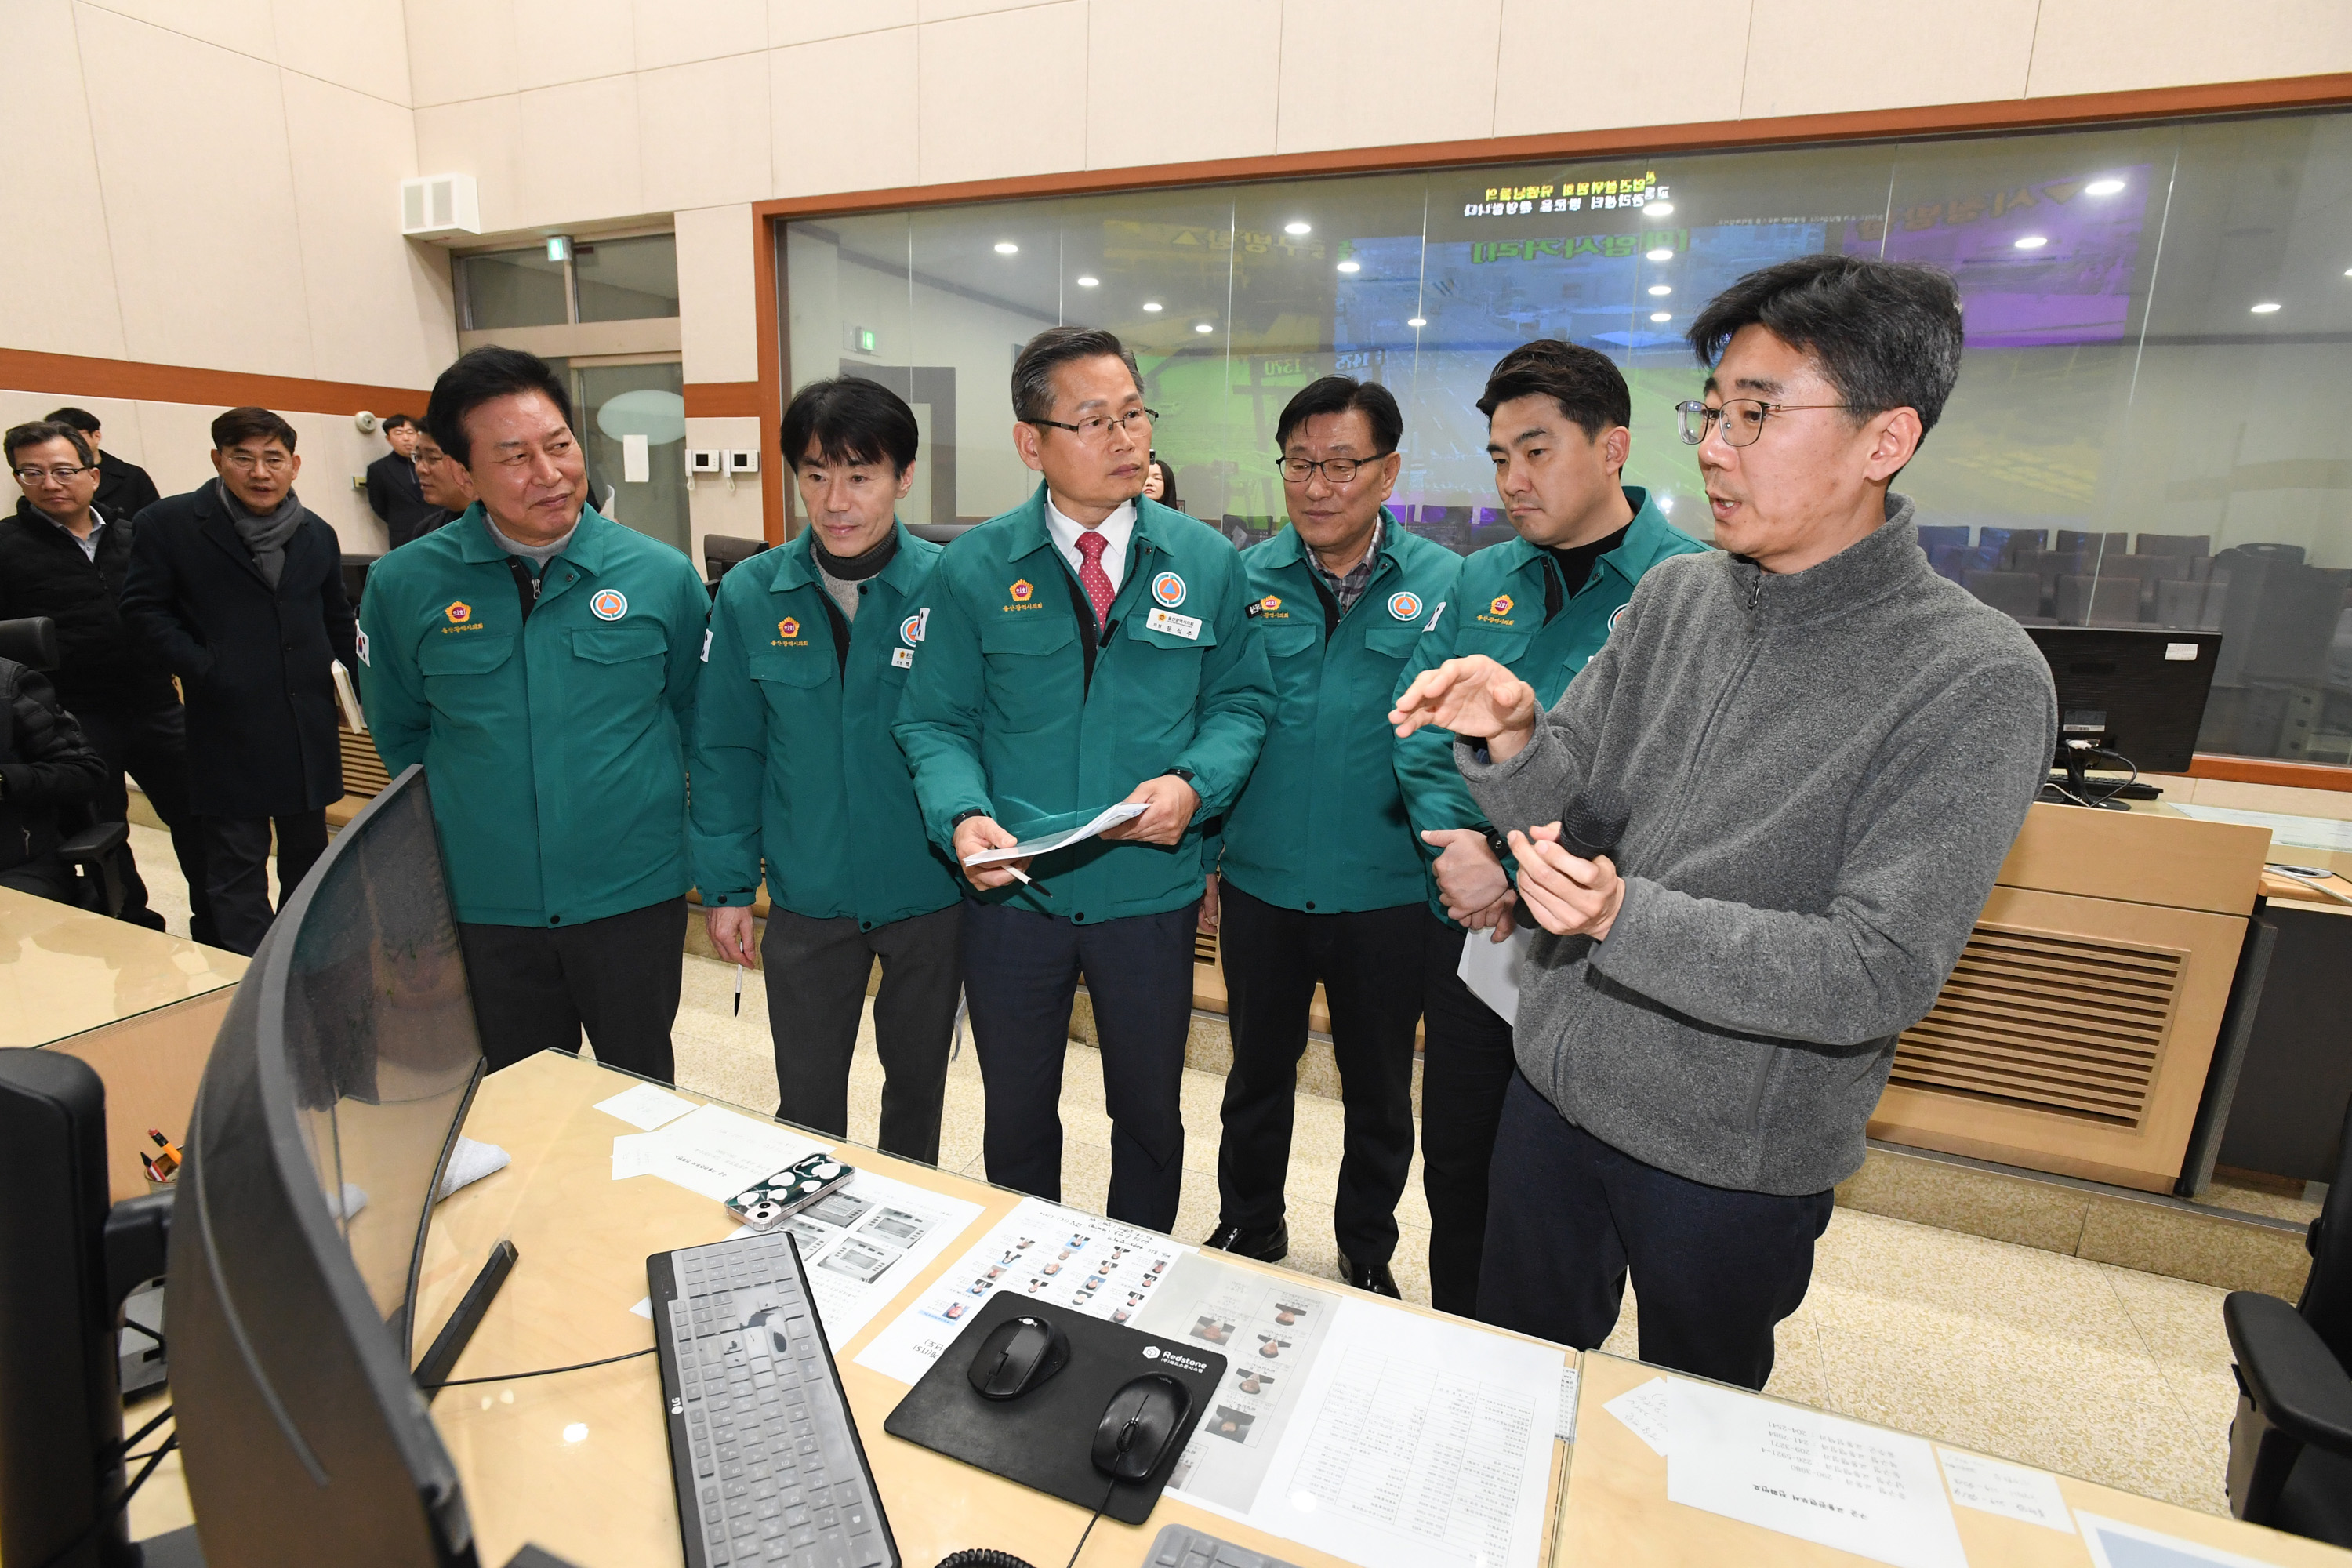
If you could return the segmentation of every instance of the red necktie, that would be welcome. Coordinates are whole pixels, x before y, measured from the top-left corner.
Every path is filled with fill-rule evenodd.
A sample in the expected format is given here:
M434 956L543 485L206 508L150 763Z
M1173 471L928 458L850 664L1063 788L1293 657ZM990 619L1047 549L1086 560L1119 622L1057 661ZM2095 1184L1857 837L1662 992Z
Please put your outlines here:
M1098 530L1087 530L1080 532L1076 543L1084 561L1077 575L1094 607L1098 626L1102 624L1115 597L1114 587L1101 565L1101 557L1108 542Z

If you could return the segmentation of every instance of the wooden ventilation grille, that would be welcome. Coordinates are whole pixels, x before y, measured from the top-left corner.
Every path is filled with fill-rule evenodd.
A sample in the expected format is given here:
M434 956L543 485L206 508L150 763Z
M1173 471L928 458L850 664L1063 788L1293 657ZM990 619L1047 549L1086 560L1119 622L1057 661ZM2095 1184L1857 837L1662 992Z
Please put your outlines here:
M2127 944L1980 923L1929 1015L1901 1037L1893 1069L1894 1081L1929 1091L1980 1097L2110 1124L2137 1127L2143 1117L2179 999L2187 953L2180 950Z
M345 794L370 799L387 787L390 781L387 768L369 734L339 729Z

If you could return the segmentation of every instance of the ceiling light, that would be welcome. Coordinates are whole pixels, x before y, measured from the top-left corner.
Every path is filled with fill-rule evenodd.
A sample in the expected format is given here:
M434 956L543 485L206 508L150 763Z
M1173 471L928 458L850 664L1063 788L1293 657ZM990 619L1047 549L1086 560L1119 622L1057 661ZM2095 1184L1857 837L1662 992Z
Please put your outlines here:
M1304 236L1312 232L1312 226L1304 220L1291 222L1286 225L1285 232L1293 236Z
M1655 311L1649 317L1653 322L1661 323L1665 322L1671 320L1671 312L1665 311Z
M1214 328L1212 322L1200 322L1195 324L1194 331L1198 333L1205 334L1213 332Z
M1008 240L996 242L993 247L997 254L1009 256L1018 253L1019 246L1015 243Z
M1664 284L1656 284L1649 287L1647 292L1654 297L1662 297L1669 295L1673 292L1671 286Z
M1658 247L1646 252L1646 259L1654 262L1663 262L1672 260L1675 253L1669 247Z
M1352 260L1346 260L1337 264L1337 270L1341 273L1352 275L1360 271L1360 264Z
M1084 288L1094 288L1098 286L1100 281L1097 278L1091 276L1081 276L1076 279L1078 286Z
M1670 216L1675 211L1671 202L1660 201L1649 204L1643 209L1644 216L1658 217Z
M1142 310L1150 313L1160 312L1163 308L1162 303L1156 301L1147 301L1142 304Z
M2031 235L2020 237L2013 243L2014 247L2022 250L2035 250L2044 247L2048 244L2047 237Z
M1674 508L1674 498L1669 495L1661 495L1656 498L1656 503L1660 511L1670 515Z
M1425 328L1428 323L1426 318L1420 316L1416 316L1408 320L1407 325L1414 329Z
M2254 304L2251 308L2252 313L2262 314L2269 314L2278 312L2282 308L2281 303L2274 301L2265 301Z
M2084 187L2085 194L2102 196L2116 194L2125 188L2125 182L2120 179L2107 178L2092 182Z

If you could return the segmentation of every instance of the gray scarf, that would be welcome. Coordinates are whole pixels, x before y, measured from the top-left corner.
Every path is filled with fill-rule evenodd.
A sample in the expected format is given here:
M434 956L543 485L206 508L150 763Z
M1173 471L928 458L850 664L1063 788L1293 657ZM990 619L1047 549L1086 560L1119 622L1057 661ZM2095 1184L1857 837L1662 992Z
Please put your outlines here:
M284 567L286 546L304 521L306 511L296 494L290 489L278 507L268 516L257 516L247 510L223 481L216 479L217 490L236 531L266 581L273 590L278 586Z

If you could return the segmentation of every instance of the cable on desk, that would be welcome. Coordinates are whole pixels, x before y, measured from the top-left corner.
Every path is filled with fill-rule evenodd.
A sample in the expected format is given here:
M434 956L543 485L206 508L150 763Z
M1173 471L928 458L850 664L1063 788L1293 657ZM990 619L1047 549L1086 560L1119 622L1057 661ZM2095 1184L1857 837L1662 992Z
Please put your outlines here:
M653 1354L656 1347L648 1346L640 1350L598 1360L512 1373L452 1379L417 1385L422 1393L452 1386L519 1381L598 1367Z
M176 1447L178 1436L175 1432L148 1457L146 1464L130 1482L120 1496L96 1519L81 1536L40 1568L59 1568L76 1556L110 1526L167 1455Z

